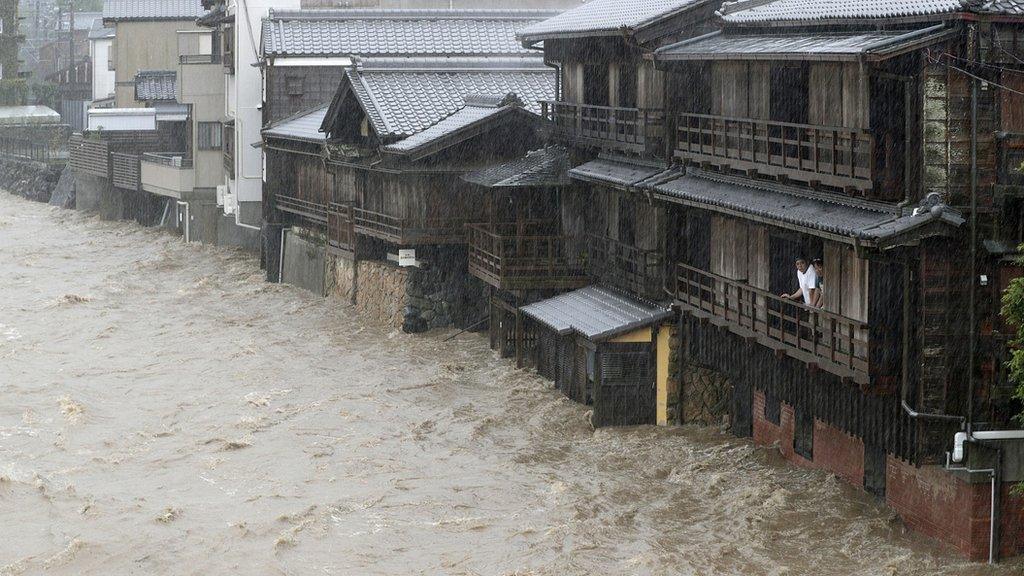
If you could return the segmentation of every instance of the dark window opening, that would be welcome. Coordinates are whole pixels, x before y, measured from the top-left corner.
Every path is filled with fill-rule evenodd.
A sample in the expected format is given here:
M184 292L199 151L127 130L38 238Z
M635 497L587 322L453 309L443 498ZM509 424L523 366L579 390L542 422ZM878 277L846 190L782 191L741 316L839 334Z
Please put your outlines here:
M636 208L634 203L630 198L624 197L619 197L618 224L618 238L620 243L630 246L635 246L636 240Z
M770 121L807 124L809 116L809 67L804 63L776 63L771 66L770 95Z
M638 105L638 74L637 67L631 63L623 63L619 68L619 84L618 89L619 107L628 108L636 108Z
M609 106L609 75L608 66L604 64L588 64L583 66L584 103L596 106Z
M781 425L781 401L778 396L769 392L765 393L764 414L763 413L765 420L776 425Z
M809 460L813 460L814 420L810 412L805 409L797 409L794 413L795 420L794 443L794 451L799 455Z

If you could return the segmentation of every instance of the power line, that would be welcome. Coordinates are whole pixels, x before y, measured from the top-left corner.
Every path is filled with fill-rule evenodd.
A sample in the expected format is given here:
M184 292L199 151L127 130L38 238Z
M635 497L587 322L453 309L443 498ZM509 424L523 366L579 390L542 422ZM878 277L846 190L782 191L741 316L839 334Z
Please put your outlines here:
M929 55L928 58L935 64L944 65L960 72L970 77L996 87L1021 96L1024 96L1024 92L1010 88L1006 86L985 78L980 77L964 69L947 62L945 64L939 59Z

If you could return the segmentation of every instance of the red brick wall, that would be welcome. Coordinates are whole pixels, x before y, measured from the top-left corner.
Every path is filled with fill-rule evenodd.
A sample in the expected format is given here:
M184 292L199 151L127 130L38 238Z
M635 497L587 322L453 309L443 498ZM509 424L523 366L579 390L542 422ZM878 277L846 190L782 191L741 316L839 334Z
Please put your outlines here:
M760 445L769 445L777 443L781 453L788 461L801 466L825 470L831 472L858 487L863 487L864 467L864 449L863 442L838 430L818 420L814 420L813 460L809 460L795 453L793 448L795 428L794 408L782 402L780 413L780 423L777 425L765 419L764 415L765 399L763 392L754 391L753 410L753 440Z

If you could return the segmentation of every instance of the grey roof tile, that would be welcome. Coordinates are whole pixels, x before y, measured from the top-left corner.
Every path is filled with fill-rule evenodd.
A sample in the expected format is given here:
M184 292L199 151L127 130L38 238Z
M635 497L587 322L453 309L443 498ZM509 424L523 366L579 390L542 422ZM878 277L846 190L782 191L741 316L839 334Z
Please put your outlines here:
M672 316L671 310L627 296L609 288L598 286L590 286L520 308L522 313L562 335L577 333L592 341L598 342L638 329L656 324Z
M943 204L930 200L923 205L925 209L904 214L894 205L882 204L856 203L834 195L803 193L772 185L752 186L749 180L691 170L684 174L678 171L671 179L663 178L649 187L658 196L703 209L748 215L786 226L818 231L868 242L880 242L902 233L936 221L956 227L965 222L961 215Z
M426 129L464 107L467 96L475 94L514 94L524 103L527 110L539 114L539 100L550 99L555 96L555 75L538 59L533 57L510 61L489 58L473 59L421 59L364 61L362 66L346 73L354 94L367 114L369 120L378 136L386 140L411 136Z
M200 0L104 0L103 17L106 20L120 21L141 20L194 20L205 13Z
M135 77L136 100L141 101L176 101L176 72L172 70L166 71L139 71Z
M277 138L315 142L326 142L326 134L319 131L329 107L325 106L319 109L309 112L299 114L281 121L263 130L264 135Z
M526 156L512 161L487 167L464 175L462 179L467 182L490 188L535 187L551 187L568 185L570 181L567 176L568 154L566 148L555 146L529 152Z
M634 30L705 3L707 0L593 0L584 5L571 9L545 21L525 27L519 34L522 40L533 42L549 38L596 35L601 34L617 34L624 29Z
M637 185L646 180L663 173L668 166L656 164L609 157L602 157L569 170L569 176L578 180L618 187L629 187Z
M775 60L817 57L839 60L854 60L867 54L880 58L900 47L914 42L914 46L924 38L933 40L957 33L939 24L922 30L906 31L818 32L767 34L736 34L717 32L664 47L656 50L656 58L665 61L688 60L743 59L760 59Z
M263 24L262 47L264 55L294 55L318 56L357 55L368 56L463 55L520 55L530 52L517 42L516 33L527 25L540 21L554 13L542 11L491 10L340 10L275 11Z
M470 101L471 96L466 96L467 104L463 108L440 120L433 125L409 137L390 145L384 147L386 151L397 153L411 153L430 144L466 129L505 114L517 108L516 104L506 105L481 104L477 102ZM499 103L503 100L498 98Z
M1010 15L1024 15L1024 0L772 0L737 0L725 2L719 12L725 22L736 24L751 24L775 22L798 22L829 21L851 19L902 18L928 16L939 16L962 11L969 11Z

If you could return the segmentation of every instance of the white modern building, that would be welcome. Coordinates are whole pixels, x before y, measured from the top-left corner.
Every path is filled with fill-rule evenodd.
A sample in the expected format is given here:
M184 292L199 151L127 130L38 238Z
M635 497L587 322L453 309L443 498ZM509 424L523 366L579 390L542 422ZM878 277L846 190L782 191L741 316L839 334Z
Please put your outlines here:
M109 67L110 54L113 44L115 33L114 29L102 27L102 20L98 20L99 25L91 29L88 36L89 46L89 56L92 63L91 98L94 106L102 106L106 100L112 105L115 92L115 72Z

